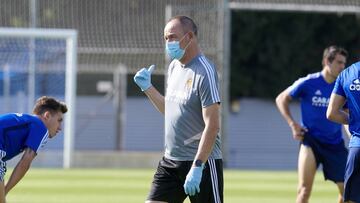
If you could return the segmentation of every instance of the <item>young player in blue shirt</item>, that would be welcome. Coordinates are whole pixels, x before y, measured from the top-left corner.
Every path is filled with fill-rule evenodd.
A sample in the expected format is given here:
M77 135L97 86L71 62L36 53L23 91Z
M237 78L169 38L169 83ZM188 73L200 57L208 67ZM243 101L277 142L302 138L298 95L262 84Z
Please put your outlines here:
M48 138L53 138L61 130L61 126L63 119L63 114L67 112L67 106L63 103L51 97L43 96L37 100L33 110L33 115L18 113L12 113L0 115L0 203L5 203L5 196L23 177L29 169L32 162L41 147L46 144ZM11 159L23 152L22 156L13 171L9 179L5 185L4 183L4 178L6 170L6 161Z
M349 144L349 153L346 166L345 179L345 184L344 201L348 203L360 203L360 61L343 70L337 79L332 93L327 111L327 118L335 122L349 125L349 130L351 137ZM344 111L342 107L344 106L345 102L347 103L348 111Z
M289 87L279 94L276 99L276 103L279 110L291 128L294 139L300 141L300 147L298 161L298 178L297 203L307 203L309 200L316 171L319 165L322 163L325 180L329 179L338 185L339 192L338 203L343 201L344 174L347 154L347 149L345 148L341 130L341 125L327 120L326 115L326 111L331 93L338 75L345 67L347 52L343 49L336 46L330 46L324 50L323 58L322 62L323 68L321 72L314 73L295 81L293 85ZM301 103L302 124L300 124L295 121L290 113L289 104L292 99L299 99Z

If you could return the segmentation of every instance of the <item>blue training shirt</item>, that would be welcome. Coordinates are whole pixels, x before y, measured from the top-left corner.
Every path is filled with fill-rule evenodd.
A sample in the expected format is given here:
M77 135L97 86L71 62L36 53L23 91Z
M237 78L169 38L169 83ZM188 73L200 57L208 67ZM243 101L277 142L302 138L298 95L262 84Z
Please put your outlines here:
M360 61L347 68L341 72L336 81L333 92L338 95L345 97L348 105L349 111L349 130L352 135L349 143L349 147L360 147L360 75L359 70L360 72Z
M341 125L334 122L330 121L326 118L326 113L330 98L335 82L331 83L332 84L327 83L321 73L322 72L317 72L306 76L295 81L293 85L289 87L289 93L292 98L299 99L301 103L302 125L308 129L308 135L312 136L318 140L323 143L332 144L339 144L342 140L342 136Z
M6 151L6 155L3 159L3 161L9 160L17 155L23 151L27 147L31 149L37 153L39 149L47 142L48 136L48 131L46 127L40 119L36 116L31 115L27 114L11 113L12 114L5 114L0 116L0 150Z

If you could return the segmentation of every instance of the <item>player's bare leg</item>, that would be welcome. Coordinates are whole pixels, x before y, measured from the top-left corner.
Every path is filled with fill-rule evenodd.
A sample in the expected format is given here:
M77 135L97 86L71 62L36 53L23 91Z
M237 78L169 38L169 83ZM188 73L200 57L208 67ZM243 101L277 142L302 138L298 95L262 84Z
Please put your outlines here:
M301 144L298 161L298 187L296 203L308 203L311 193L315 175L316 171L316 161L312 149Z
M5 189L4 182L2 181L0 181L0 203L5 203Z
M343 199L344 189L344 183L343 182L339 182L337 183L336 183L339 190L338 203L343 203Z

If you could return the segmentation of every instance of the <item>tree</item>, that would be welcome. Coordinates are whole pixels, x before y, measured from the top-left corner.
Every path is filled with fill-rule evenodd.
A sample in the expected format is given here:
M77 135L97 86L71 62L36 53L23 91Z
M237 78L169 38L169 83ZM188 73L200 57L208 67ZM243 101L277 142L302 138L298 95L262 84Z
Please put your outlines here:
M232 99L243 97L273 98L282 90L288 86L295 80L300 77L305 76L309 73L320 71L321 67L322 54L325 47L332 45L342 46L349 51L348 66L359 58L360 52L360 26L360 21L355 15L349 14L344 15L330 14L308 13L270 12L236 11L232 14L231 53L231 73L230 94Z

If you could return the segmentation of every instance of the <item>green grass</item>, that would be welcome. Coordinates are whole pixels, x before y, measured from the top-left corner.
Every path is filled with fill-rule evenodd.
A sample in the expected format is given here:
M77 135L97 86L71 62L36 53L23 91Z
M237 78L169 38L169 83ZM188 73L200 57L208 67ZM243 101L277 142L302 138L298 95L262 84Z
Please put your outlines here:
M9 194L7 198L7 203L139 203L144 202L148 192L154 169L102 169L73 169L69 170L55 169L31 169L23 179ZM270 203L287 203L295 201L297 178L296 172L260 171L225 170L225 189L224 194L226 203L261 203L265 202ZM311 200L312 203L321 203L336 202L337 194L337 187L331 182L323 180L322 173L318 172L316 178ZM7 171L7 177L10 175L11 171Z

